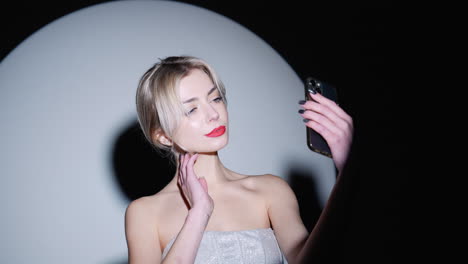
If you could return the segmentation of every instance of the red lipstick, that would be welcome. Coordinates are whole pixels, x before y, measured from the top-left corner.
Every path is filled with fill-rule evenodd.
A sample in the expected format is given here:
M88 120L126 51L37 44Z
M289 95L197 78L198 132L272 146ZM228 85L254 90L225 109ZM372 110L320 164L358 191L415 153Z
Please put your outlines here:
M226 127L224 126L220 126L214 129L209 133L204 136L213 137L218 137L224 134L226 130Z

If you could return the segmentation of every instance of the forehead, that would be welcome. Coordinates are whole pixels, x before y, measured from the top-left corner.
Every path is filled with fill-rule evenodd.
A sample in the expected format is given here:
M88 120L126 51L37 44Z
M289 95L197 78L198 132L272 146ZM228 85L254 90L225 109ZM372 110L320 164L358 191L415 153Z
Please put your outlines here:
M195 97L202 96L199 94L205 95L210 89L214 87L214 85L209 76L203 71L199 69L192 69L188 75L182 78L179 84L179 95L182 100L192 98L190 97Z

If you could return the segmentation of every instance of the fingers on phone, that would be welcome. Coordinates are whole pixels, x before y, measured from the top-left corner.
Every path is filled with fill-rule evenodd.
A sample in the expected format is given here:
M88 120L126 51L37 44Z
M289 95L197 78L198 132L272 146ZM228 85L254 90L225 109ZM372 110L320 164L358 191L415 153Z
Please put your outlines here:
M341 108L333 101L319 94L317 102L312 101L308 101L301 106L306 110L311 110L319 113L325 116L337 124L340 128L345 129L350 125L352 125L352 118Z
M332 132L326 127L318 122L317 122L313 120L309 120L306 124L306 126L314 130L318 133L319 133L328 143L333 136L334 136Z
M329 144L343 137L351 130L353 130L349 128L352 127L347 120L342 118L332 109L327 105L309 101L304 105L305 111L301 111L301 116L306 120L311 120L305 124L314 130L324 137Z
M319 93L315 93L317 94L311 94L312 99L319 103L325 105L331 109L341 118L345 120L349 123L352 123L352 119L336 102L326 97Z
M340 122L339 118L336 117L331 111L327 110L322 110L322 112L326 111L326 115L319 112L311 111L306 111L301 115L306 119L308 119L317 123L322 127L324 127L329 131L336 134L340 133L340 127L336 124L335 120L338 119L337 121ZM319 132L320 134L320 131L316 131Z

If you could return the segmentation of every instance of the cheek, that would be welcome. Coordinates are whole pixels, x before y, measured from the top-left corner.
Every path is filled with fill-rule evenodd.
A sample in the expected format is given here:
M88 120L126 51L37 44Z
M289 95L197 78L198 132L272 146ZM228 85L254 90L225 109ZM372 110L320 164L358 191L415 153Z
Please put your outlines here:
M181 123L174 134L173 139L173 140L176 144L180 145L184 145L188 142L193 141L194 138L198 135L200 130L200 126L199 122L196 122L192 120L186 120L188 121Z

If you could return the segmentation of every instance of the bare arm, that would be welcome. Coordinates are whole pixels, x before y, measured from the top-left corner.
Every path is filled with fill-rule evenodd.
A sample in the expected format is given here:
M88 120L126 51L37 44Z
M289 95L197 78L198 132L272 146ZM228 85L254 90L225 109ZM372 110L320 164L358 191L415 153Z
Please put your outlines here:
M159 239L159 235L156 227L157 225L144 204L144 200L140 199L131 203L127 209L126 216L126 231L129 259L129 264L164 263L194 263L199 246L213 209L213 200L209 197L206 182L203 178L198 179L193 170L193 165L197 157L196 155L183 155L180 160L179 175L178 182L187 200L190 204L190 209L184 223L167 255L161 263L162 254Z
M126 211L125 216L125 231L127 242L129 263L135 264L138 263L160 263L161 259L161 254L159 236L155 224L151 222L154 219L149 211L144 197L131 202Z
M302 247L297 258L297 263L310 263L310 261L316 261L330 257L323 253L329 246L329 242L337 238L338 235L343 232L344 221L346 214L346 201L349 200L349 159L352 143L354 127L352 118L341 108L337 104L318 93L310 93L311 100L302 105L305 111L302 116L307 119L306 125L316 131L324 137L330 147L333 156L333 160L338 171L338 176L329 198L317 222L308 238Z
M349 178L347 174L347 166L345 165L339 175L328 200L317 222L313 228L311 233L302 247L298 255L296 263L304 264L308 263L329 261L334 262L331 258L336 256L330 254L333 246L337 245L336 241L341 238L344 231L345 223L347 216L347 209L350 199Z
M335 241L340 237L345 223L347 202L350 196L346 165L342 171L318 220L309 235L300 217L299 208L295 195L287 183L282 179L278 177L271 177L267 185L268 187L268 213L279 244L282 251L285 255L289 264L301 264L328 262L333 262L330 253L331 247L336 245Z
M210 216L199 210L190 210L188 215L182 228L176 238L174 243L162 263L194 263L203 234L207 225Z
M333 241L343 229L346 201L349 193L345 183L349 180L347 170L348 166L347 161L351 149L353 133L353 122L351 117L334 102L317 93L310 93L311 100L302 104L304 111L300 112L308 127L312 128L324 137L331 149L334 163L339 173L337 181L325 206L319 218L310 235L306 231L299 214L297 201L291 189L283 183L276 184L275 191L269 195L269 215L276 233L281 248L285 254L289 263L309 263L325 259L329 256L321 254L330 246L329 241Z
M268 214L277 239L282 252L284 253L289 264L294 264L309 234L301 219L297 200L293 192L286 181L279 177L275 176L266 177L266 182L262 184L264 186L267 199Z
M156 224L151 220L155 219L149 215L147 208L141 201L137 200L130 204L126 211L125 222L125 227L128 251L128 259L130 264L163 263L193 263L195 259L197 251L209 218L207 215L203 216L201 211L193 210L190 211L183 226L170 250L164 260L161 262L162 254Z
M271 178L268 184L268 213L279 244L282 251L285 255L289 264L295 264L299 263L304 264L325 261L332 262L330 253L333 246L336 246L336 240L339 239L344 230L345 222L347 218L347 207L350 195L349 184L349 178L347 174L347 166L345 166L340 174L327 202L318 220L313 228L310 235L301 220L298 203L294 193L286 182L282 179L278 177Z

